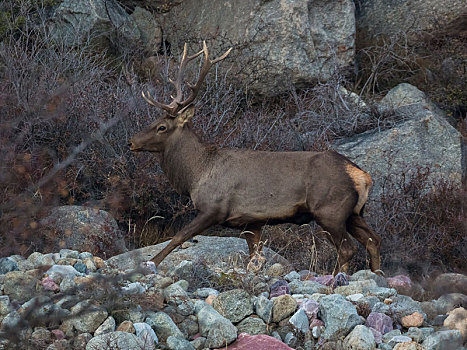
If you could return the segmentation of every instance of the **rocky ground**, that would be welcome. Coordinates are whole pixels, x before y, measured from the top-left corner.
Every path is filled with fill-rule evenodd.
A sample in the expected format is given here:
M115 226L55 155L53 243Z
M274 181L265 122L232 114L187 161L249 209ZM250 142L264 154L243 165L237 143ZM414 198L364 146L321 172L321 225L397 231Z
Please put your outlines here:
M420 302L403 293L413 295L414 286L410 278L402 275L384 278L364 269L349 276L344 274L319 276L310 271L292 271L279 263L272 264L256 275L250 274L240 267L211 268L190 260L183 260L165 272L157 271L153 263L141 263L138 269L125 269L124 260L130 255L122 255L111 264L89 253L63 249L59 253L51 254L32 253L28 258L13 256L0 259L0 349L149 349L304 349L463 349L467 336L466 286L467 276L458 274L446 274L439 276L435 283L440 284L447 280L451 288L450 293L440 295L436 300ZM121 261L123 267L115 266L115 261Z

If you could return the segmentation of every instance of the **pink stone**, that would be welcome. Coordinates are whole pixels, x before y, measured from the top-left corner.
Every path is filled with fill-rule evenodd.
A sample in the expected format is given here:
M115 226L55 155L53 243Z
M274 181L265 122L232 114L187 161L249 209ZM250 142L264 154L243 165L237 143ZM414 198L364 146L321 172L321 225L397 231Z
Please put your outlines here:
M312 321L311 319L310 325L310 329L313 329L315 327L320 327L324 326L324 322L321 320L317 319L313 319Z
M65 339L65 337L66 337L64 332L63 331L59 329L54 329L56 330L52 330L51 332L57 341L58 340Z
M384 334L388 332L393 330L393 322L391 318L383 313L375 312L371 312L367 318L366 321L365 325L370 328L372 328L382 334Z
M377 344L381 344L382 342L382 333L377 330L373 328L369 327L370 331L373 333L376 345Z
M394 288L403 287L407 288L412 286L413 284L410 278L410 277L403 275L396 275L398 276L390 277L389 277L386 279L390 288Z
M334 279L333 275L326 275L322 276L314 277L309 278L309 280L318 282L319 283L326 286L330 286L333 285L334 281Z
M273 337L264 334L258 335L250 335L246 333L242 333L238 336L237 340L226 348L222 348L220 349L235 350L264 350L268 349L281 350L292 350L292 348L288 346L281 341Z
M288 282L284 280L280 280L271 285L270 290L270 298L277 297L281 295L290 294L290 290L288 284Z
M424 320L424 319L423 315L418 312L415 312L411 314L403 317L402 316L401 322L402 326L407 327L405 328L414 327L419 327L423 324Z
M317 314L319 310L319 304L314 300L310 299L306 299L301 303L300 308L303 309L307 316L309 320L311 319L315 319L317 318Z
M61 289L60 288L51 277L45 277L41 282L44 289L47 290L55 292L57 292Z

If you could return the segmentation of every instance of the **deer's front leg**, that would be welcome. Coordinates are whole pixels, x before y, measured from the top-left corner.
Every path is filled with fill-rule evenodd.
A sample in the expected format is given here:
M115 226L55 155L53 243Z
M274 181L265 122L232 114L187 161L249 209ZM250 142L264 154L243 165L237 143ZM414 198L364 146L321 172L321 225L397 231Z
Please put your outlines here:
M187 225L173 237L169 244L151 260L158 266L163 259L172 251L177 247L194 236L200 233L209 227L217 223L216 216L211 213L199 213L194 220Z

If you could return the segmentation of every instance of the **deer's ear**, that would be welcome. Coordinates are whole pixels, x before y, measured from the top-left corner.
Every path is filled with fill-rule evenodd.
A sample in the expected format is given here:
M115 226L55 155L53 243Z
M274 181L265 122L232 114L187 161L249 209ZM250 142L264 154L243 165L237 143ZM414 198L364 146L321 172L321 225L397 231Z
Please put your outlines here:
M190 120L194 115L195 110L194 106L190 105L191 106L186 107L179 112L177 116L177 124L182 126Z

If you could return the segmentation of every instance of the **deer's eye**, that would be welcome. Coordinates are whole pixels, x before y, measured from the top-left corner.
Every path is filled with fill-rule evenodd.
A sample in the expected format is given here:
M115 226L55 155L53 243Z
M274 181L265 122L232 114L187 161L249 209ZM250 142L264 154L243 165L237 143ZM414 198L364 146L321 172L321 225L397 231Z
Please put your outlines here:
M158 132L162 132L166 130L167 129L166 126L162 125L160 126L159 126L157 130Z

